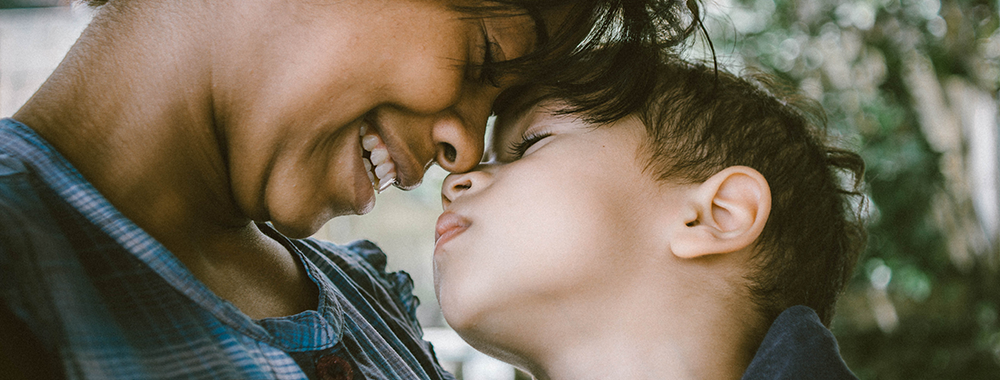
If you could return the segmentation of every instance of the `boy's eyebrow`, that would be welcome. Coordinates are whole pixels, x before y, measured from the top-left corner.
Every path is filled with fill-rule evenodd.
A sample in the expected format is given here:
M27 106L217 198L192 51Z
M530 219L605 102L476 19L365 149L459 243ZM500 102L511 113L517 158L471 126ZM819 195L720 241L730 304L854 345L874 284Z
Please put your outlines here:
M502 92L494 101L492 112L499 117L519 116L535 105L545 100L550 97L549 92L544 87L525 84L511 87Z

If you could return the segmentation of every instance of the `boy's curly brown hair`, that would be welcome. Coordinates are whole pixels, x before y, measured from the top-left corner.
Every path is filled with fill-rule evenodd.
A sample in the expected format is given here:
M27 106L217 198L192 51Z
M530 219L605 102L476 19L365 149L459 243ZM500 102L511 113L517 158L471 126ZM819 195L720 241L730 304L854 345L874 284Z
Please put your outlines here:
M865 163L857 153L837 146L827 130L825 115L818 103L779 86L772 77L762 74L740 77L704 65L665 58L658 66L657 88L639 113L650 138L644 150L649 158L647 169L662 181L700 183L726 167L742 165L754 168L768 180L772 196L772 208L764 229L755 244L752 266L746 278L751 297L765 321L773 321L785 308L804 304L815 310L825 325L829 326L836 301L852 274L866 241L864 218L867 203L862 191Z

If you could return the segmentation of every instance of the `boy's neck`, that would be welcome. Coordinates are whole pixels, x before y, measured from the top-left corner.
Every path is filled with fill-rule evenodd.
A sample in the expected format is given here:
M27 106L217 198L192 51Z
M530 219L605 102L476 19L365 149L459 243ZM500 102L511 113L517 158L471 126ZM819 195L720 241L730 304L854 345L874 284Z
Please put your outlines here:
M559 324L563 327L549 326L533 339L535 347L525 365L540 380L635 379L739 379L753 358L753 350L746 347L754 344L754 337L748 337L748 311L739 313L745 301L696 296L665 297L661 290L669 286L677 287L677 283L655 286L647 281L630 294L621 294L615 301L604 304L599 308L587 308L576 319L569 314Z
M632 380L647 379L739 379L749 363L750 358L745 358L733 350L733 340L723 334L714 338L708 334L687 341L660 336L652 331L640 332L634 330L632 335L609 336L566 347L544 365L544 375L539 374L538 379L564 380L575 379L628 379Z

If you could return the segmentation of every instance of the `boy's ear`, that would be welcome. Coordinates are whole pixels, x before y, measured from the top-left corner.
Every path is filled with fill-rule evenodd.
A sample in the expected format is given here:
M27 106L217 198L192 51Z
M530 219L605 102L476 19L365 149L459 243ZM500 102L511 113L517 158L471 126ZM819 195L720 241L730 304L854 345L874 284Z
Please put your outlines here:
M744 166L733 166L720 171L692 190L686 204L681 220L676 220L670 244L673 254L682 258L693 258L707 255L728 253L740 250L752 244L760 235L769 216L771 205L771 198L769 186L765 178L757 170Z

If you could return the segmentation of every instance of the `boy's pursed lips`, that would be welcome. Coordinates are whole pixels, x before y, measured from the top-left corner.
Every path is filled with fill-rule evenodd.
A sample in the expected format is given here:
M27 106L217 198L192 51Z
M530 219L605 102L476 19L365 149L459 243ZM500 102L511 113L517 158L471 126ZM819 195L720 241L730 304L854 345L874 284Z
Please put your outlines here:
M460 234L464 231L471 225L471 221L464 217L453 212L444 212L439 217L436 224L435 233L435 252L437 252L437 248L451 239Z

